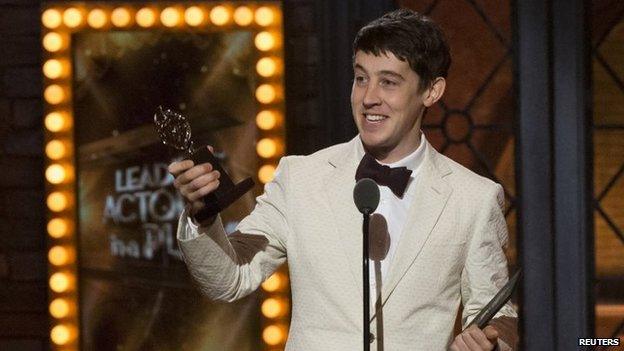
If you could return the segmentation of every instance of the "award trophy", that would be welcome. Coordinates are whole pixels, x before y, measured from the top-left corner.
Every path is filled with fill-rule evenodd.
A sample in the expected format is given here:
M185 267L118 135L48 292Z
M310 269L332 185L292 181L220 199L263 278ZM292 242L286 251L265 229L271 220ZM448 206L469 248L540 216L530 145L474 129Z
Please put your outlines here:
M191 128L189 123L183 115L169 109L164 110L159 106L154 116L154 122L156 126L157 132L163 144L185 152L186 157L191 159L195 165L206 163L210 163L214 169L220 172L219 186L216 190L201 199L206 206L193 217L200 222L216 215L242 196L254 186L254 182L251 178L247 178L239 183L235 184L214 155L210 152L206 146L194 148L194 144L191 138Z

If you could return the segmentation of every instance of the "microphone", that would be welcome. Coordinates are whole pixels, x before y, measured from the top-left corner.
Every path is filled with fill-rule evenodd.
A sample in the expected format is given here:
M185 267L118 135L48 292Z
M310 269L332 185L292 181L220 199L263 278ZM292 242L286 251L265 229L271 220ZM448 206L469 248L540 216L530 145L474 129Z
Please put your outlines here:
M373 213L376 209L379 203L380 197L380 192L378 186L375 181L369 178L363 178L356 183L353 194L355 204L359 211L363 214L367 215Z
M363 178L357 182L353 192L354 202L359 211L363 214L363 247L362 258L363 298L363 350L366 351L370 350L370 343L373 337L370 332L370 284L369 280L370 276L369 261L369 226L370 214L374 212L379 204L380 196L380 192L377 183L369 178Z

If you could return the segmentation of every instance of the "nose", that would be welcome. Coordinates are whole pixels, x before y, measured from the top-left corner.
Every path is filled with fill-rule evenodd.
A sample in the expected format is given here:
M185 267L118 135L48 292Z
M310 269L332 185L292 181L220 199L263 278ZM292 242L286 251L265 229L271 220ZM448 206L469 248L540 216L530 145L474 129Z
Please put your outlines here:
M381 99L378 93L377 86L373 84L369 84L366 88L363 98L362 103L365 108L370 108L374 106L382 104L381 103Z

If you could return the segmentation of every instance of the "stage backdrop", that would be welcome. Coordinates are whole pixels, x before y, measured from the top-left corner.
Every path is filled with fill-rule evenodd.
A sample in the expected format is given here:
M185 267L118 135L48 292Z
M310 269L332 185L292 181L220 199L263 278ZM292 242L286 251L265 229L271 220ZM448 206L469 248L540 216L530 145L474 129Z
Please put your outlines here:
M78 238L81 342L83 350L256 350L260 348L260 317L257 293L234 304L213 303L201 297L193 287L175 240L176 223L185 204L172 186L173 177L167 173L167 165L179 156L160 144L153 125L153 115L158 105L179 110L190 119L195 143L214 145L226 168L236 181L255 174L258 167L255 149L256 129L255 121L256 105L254 98L256 60L252 32L191 33L148 31L85 32L74 33L72 38L73 84L77 178ZM236 224L253 206L253 193L249 193L222 215L227 229L232 231Z

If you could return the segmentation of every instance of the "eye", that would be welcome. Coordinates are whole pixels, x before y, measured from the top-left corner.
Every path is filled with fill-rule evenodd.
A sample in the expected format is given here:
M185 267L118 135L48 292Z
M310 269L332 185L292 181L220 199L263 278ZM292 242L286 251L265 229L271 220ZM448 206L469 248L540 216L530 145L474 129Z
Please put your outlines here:
M355 80L356 84L361 85L366 84L367 80L368 79L364 76L362 75L356 75L354 78L354 82Z
M387 79L383 79L380 81L380 85L386 87L393 87L397 85L397 83L391 80Z

